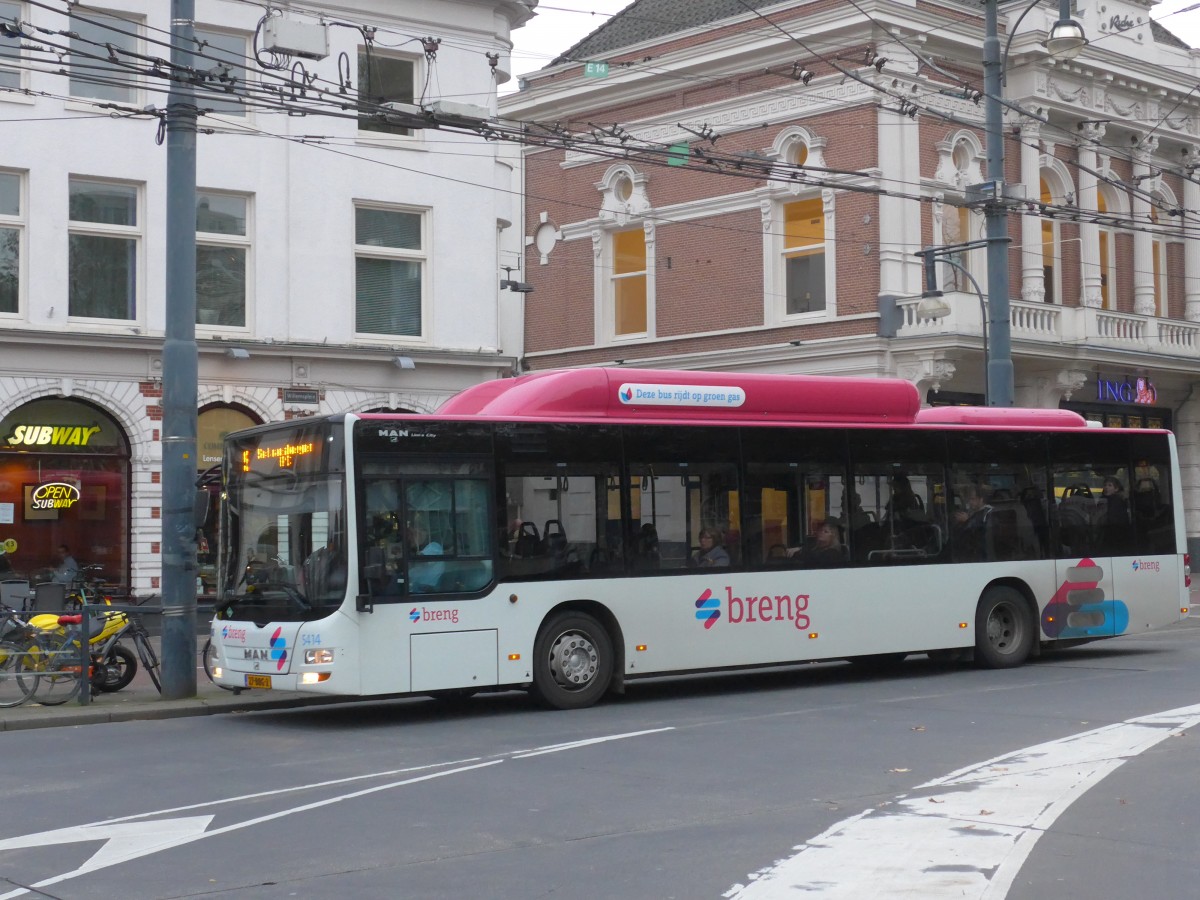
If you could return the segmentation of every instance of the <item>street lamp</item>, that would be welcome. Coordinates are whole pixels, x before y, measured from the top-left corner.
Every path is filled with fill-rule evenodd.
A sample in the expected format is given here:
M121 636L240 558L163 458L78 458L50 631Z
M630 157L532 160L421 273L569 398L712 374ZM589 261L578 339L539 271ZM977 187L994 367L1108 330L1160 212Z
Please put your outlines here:
M988 328L991 334L991 352L987 365L987 401L990 406L1012 407L1014 400L1014 375L1011 344L1011 316L1006 246L1007 226L1007 209L1004 199L1004 143L1001 94L1003 73L1008 47L1002 57L998 30L998 9L1000 0L985 0L985 32L983 60L985 105L986 162L989 179L996 184L994 194L984 207L986 229L988 280ZM1048 35L1047 48L1050 53L1070 58L1078 54L1087 43L1081 25L1070 18L1070 0L1059 0L1059 20ZM1040 1L1033 0L1017 20L1017 24Z
M951 307L944 297L944 293L937 287L934 259L940 256L942 262L951 266L964 274L973 286L980 303L983 354L986 362L990 360L987 313L987 304L981 287L972 274L964 266L948 256L950 252L980 246L980 242L970 242L965 244L919 251L914 254L923 258L925 275L926 287L915 310L916 316L923 319L940 319L950 314ZM989 395L985 372L984 397L985 405L989 405L988 400Z

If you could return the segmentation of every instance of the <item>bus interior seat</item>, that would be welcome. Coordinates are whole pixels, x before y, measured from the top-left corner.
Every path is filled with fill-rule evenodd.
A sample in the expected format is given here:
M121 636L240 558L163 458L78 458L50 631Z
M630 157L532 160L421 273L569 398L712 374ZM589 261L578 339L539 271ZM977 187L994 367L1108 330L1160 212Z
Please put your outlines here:
M542 550L542 542L536 526L533 522L523 522L520 527L519 535L514 545L513 552L515 556L526 557L539 555Z

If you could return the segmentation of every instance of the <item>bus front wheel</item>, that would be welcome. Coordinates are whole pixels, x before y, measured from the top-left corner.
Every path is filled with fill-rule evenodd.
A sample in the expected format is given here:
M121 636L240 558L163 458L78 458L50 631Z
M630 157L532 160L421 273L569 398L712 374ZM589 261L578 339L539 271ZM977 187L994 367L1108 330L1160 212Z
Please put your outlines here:
M976 662L987 668L1006 668L1018 666L1025 662L1032 650L1035 637L1033 618L1024 596L1013 587L997 586L986 591L978 604L976 619Z
M594 618L584 613L566 612L556 616L543 627L536 640L534 650L534 687L536 695L547 706L558 709L576 709L591 706L600 699L608 688L613 675L614 657L611 639L602 625Z

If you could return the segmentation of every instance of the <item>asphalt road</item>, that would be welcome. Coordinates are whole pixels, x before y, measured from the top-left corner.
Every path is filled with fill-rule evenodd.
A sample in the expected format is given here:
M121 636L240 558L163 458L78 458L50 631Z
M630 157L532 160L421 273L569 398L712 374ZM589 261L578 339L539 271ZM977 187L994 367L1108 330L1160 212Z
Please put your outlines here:
M1200 866L1194 858L1194 776L1200 732L1200 620L1170 630L1075 648L1013 671L984 671L914 658L888 674L869 675L842 664L637 683L626 696L580 712L545 712L518 693L481 696L455 705L422 699L17 732L2 737L9 784L0 831L0 897L141 897L674 898L894 897L1099 898L1194 896Z

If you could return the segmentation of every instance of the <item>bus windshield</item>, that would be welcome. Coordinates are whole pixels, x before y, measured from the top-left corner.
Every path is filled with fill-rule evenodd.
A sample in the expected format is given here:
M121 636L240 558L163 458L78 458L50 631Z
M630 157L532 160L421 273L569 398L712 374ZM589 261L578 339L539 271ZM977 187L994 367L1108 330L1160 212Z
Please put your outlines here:
M346 595L348 549L346 544L345 479L341 473L324 471L319 450L332 436L304 433L304 428L253 435L234 443L223 507L222 581L220 615L258 621L304 621L324 617L339 608Z

